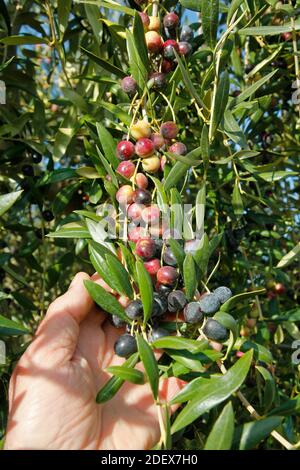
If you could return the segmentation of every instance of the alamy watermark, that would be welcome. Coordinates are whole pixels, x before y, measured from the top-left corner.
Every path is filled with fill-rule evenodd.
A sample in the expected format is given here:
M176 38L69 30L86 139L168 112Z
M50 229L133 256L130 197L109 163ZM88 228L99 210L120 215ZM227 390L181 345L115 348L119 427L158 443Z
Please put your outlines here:
M6 104L6 86L4 81L0 80L0 104Z
M297 80L295 80L292 84L292 88L296 90L292 93L291 101L292 100L293 105L299 105L300 103L300 83L299 79Z
M204 233L204 204L198 204L194 206L190 204L179 204L165 205L165 204L145 206L141 204L135 204L137 212L130 216L130 210L131 202L127 203L121 203L117 210L112 204L101 204L97 209L96 213L100 218L99 222L88 221L88 227L94 240L100 242L117 239L125 241L132 240L137 229L141 237L158 238L169 238L187 240L202 240Z
M0 340L0 365L4 365L6 362L6 346L4 341L2 340Z
M297 340L293 341L291 348L296 351L294 351L291 358L292 358L292 363L295 365L299 365L300 363L300 340Z

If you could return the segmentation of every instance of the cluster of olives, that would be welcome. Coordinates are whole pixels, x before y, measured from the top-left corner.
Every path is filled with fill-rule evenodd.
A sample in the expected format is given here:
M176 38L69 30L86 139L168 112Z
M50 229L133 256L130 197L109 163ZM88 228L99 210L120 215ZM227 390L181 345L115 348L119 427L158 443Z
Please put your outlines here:
M187 154L187 147L178 139L179 129L174 121L163 122L158 128L156 122L152 124L145 117L132 124L127 135L117 144L116 155L120 162L116 170L117 175L120 175L122 184L116 194L116 199L128 219L128 237L137 258L141 259L153 282L154 289L152 314L147 326L149 343L169 334L163 322L166 316L180 315L186 323L198 326L207 338L221 342L227 339L227 330L213 318L206 318L217 312L222 304L232 295L230 289L221 286L212 293L198 295L190 303L187 299L175 256L168 240L172 238L180 238L174 232L164 225L158 205L154 202L149 175L162 172L166 163L164 151L183 156ZM149 75L148 87L152 90L162 90L167 83L167 73L173 70L176 64L176 51L179 55L186 56L193 50L190 41L194 38L190 26L184 26L179 30L179 18L174 11L166 14L161 22L158 16L150 16L145 12L141 12L140 16L144 27L146 44L154 67ZM115 353L122 357L127 357L136 352L137 348L134 332L143 325L143 305L138 295L133 301L123 297L119 299L131 324L127 324L117 316L112 316L113 325L118 328L126 328L126 333L120 336L115 345ZM121 88L133 101L138 95L138 84L132 76L126 76L121 82ZM196 250L195 240L185 242L184 251L189 254Z
M116 152L117 158L121 161L116 171L125 178L130 180L143 190L149 185L145 178L140 176L137 172L135 161L141 161L143 171L152 174L162 171L166 162L166 158L160 153L166 149L171 153L183 155L187 154L187 147L181 142L175 141L179 131L177 124L171 121L163 123L160 127L159 132L152 131L150 124L145 120L140 120L133 124L130 129L130 134L134 141L128 139L122 140L118 143ZM120 191L117 197L122 196L123 192L127 193L128 189Z
M178 278L177 270L169 271L170 267L167 266L160 268L160 281L156 285L156 291L153 296L153 307L151 319L152 326L148 334L148 338L150 342L155 341L160 338L169 335L168 330L164 328L162 319L167 315L177 314L183 313L183 319L187 324L199 325L204 336L211 340L218 342L226 341L228 334L227 330L223 325L213 318L206 318L217 312L222 304L228 300L232 295L231 290L224 286L220 286L211 293L204 294L198 301L188 302L183 290L177 289L173 290ZM127 333L119 337L115 344L115 350L116 354L122 357L127 357L137 351L137 346L135 338L131 333L130 335L130 328ZM142 322L143 316L143 306L140 299L135 299L129 303L125 309L126 314L129 319L137 323ZM112 320L114 325L119 328L124 327L125 323L118 316L113 316Z
M193 32L188 25L183 25L179 32L180 21L178 16L175 12L171 12L165 15L162 22L158 16L150 16L145 12L139 12L145 31L145 39L147 47L152 59L153 69L149 76L149 87L155 90L160 90L164 89L167 83L167 74L175 69L176 63L176 56L175 51L181 56L189 56L192 51L192 47L191 42L193 38ZM138 86L133 77L129 76L124 78L121 85L124 92L132 97L138 92Z

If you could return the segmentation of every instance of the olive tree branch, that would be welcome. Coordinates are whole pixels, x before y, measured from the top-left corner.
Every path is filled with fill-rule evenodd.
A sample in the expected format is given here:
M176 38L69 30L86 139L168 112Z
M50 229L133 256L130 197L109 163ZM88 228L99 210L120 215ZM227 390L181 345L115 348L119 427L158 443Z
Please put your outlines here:
M247 410L249 412L250 416L257 420L263 419L262 418L262 416L258 414L254 407L253 407L241 391L238 390L236 393L237 396L240 400L243 405ZM288 450L292 450L294 447L290 442L286 440L283 436L276 431L272 431L271 433L272 437L276 440L284 447ZM227 370L223 363L217 360L217 364L221 371L224 376L227 372Z

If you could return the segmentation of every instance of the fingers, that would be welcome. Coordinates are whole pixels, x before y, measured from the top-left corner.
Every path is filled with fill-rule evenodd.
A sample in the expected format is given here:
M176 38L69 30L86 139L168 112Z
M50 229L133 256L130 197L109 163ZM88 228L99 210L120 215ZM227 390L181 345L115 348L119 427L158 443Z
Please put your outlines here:
M175 377L170 377L170 378L162 380L160 380L159 394L161 402L169 403L179 392L186 384L186 382ZM179 405L175 404L177 405L172 405L170 408L171 413L175 412Z
M66 361L71 359L75 350L77 344L79 333L79 325L87 316L91 310L94 304L92 299L85 288L84 281L91 279L88 274L79 272L74 278L67 292L55 300L50 306L45 317L37 331L36 339L33 343L33 349L41 354L46 354L51 363L59 361Z

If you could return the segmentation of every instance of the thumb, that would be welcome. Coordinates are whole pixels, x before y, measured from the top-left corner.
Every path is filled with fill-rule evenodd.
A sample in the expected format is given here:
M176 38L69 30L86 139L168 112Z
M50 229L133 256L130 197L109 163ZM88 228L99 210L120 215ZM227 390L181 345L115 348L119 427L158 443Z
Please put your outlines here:
M79 325L86 317L90 311L93 305L93 301L84 286L84 281L90 279L89 275L80 271L74 278L67 292L55 300L49 307L46 315L39 327L36 333L36 338L32 345L33 352L47 358L47 363L51 365L70 360L72 357L76 348L79 335Z

